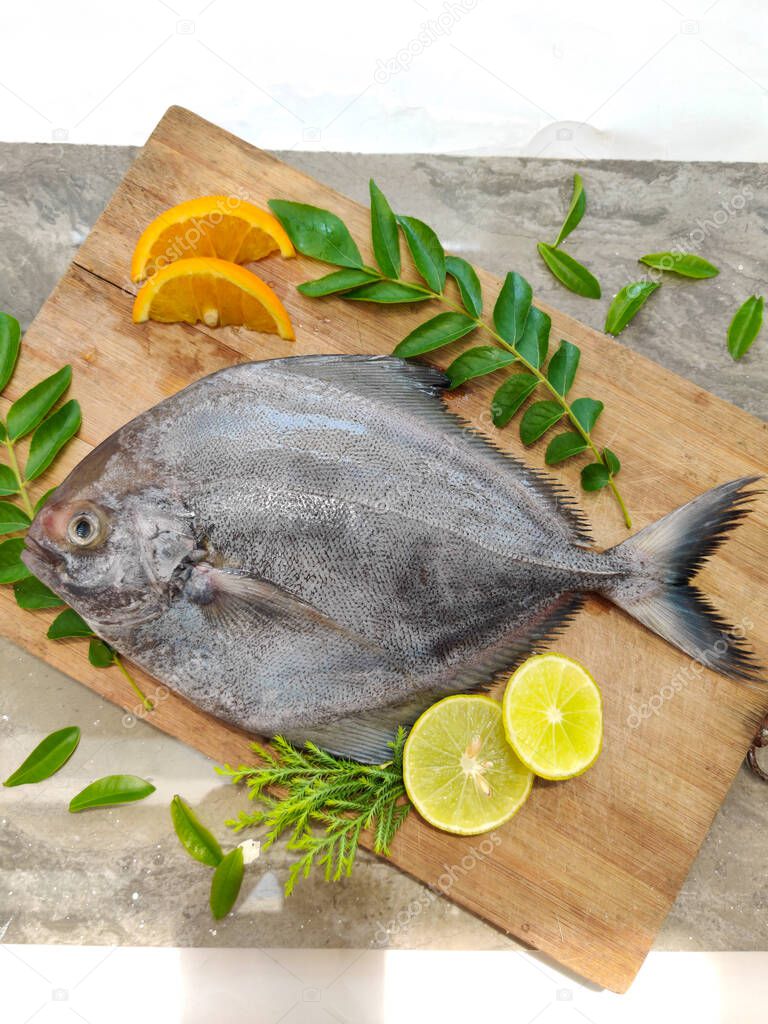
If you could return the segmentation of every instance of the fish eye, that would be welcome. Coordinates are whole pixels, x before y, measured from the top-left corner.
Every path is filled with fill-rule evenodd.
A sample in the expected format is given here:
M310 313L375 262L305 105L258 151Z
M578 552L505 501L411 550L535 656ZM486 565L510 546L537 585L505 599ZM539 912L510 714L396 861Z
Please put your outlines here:
M102 523L97 515L93 511L83 510L76 513L70 520L67 527L67 537L72 544L81 547L92 546L102 539L104 532Z

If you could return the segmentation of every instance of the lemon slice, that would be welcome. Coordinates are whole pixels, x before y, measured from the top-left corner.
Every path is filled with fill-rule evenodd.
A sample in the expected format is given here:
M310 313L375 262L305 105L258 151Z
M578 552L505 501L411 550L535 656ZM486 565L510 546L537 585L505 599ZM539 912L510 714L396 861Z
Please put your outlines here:
M406 791L414 807L428 822L441 830L462 835L478 834L492 830L506 821L523 805L531 790L533 775L519 760L505 738L500 703L483 695L457 695L445 698L425 711L413 726L404 748L403 774Z
M529 658L510 678L503 699L503 722L507 738L523 763L539 776L551 780L567 779L583 773L595 762L601 750L603 731L602 699L600 691L590 674L577 661L558 654L550 653Z

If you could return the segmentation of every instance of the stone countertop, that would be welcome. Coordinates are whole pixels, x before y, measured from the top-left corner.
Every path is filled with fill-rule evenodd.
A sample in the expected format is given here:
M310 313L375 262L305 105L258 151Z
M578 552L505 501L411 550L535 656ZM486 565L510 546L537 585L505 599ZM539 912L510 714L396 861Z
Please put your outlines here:
M44 735L68 722L81 724L83 737L77 757L45 786L0 790L0 938L8 942L199 946L370 947L516 949L514 941L443 899L423 900L424 887L363 851L352 878L337 886L312 877L286 902L281 894L289 857L280 845L250 868L237 914L214 925L207 908L209 873L183 853L169 826L167 804L174 792L182 793L223 840L223 821L245 806L243 793L217 779L208 759L115 707L12 644L0 638L0 777L5 777ZM743 362L734 364L725 350L725 332L735 310L749 294L765 292L768 275L768 168L759 165L652 162L571 162L523 159L343 155L289 152L280 157L365 203L368 177L374 176L396 207L429 221L449 248L500 274L513 267L531 280L537 296L600 329L610 298L624 283L643 277L637 256L678 246L701 253L722 268L719 278L698 283L666 275L662 286L619 340L760 417L768 412L768 336L765 331ZM25 328L66 267L137 152L123 147L0 144L0 308L16 315ZM759 950L768 948L768 891L765 884L765 851L768 846L768 788L742 768L658 938L657 949ZM588 193L588 212L566 248L595 272L603 284L604 300L593 302L568 293L549 275L536 254L535 241L555 237L568 201L572 174L581 171ZM137 770L157 785L157 797L132 807L70 817L64 810L70 795L101 774Z

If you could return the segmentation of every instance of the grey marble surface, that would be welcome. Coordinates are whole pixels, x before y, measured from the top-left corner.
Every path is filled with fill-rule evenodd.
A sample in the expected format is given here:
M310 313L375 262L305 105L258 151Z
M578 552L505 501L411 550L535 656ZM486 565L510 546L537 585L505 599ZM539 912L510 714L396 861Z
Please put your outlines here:
M83 727L82 746L67 768L43 786L0 791L0 935L6 942L206 945L211 946L381 946L495 949L515 948L515 942L444 900L418 901L423 887L365 853L350 880L334 887L315 879L302 884L287 902L280 894L289 854L280 846L251 866L237 914L214 926L207 910L208 871L185 856L170 829L167 808L172 793L182 792L224 841L223 821L245 805L243 794L217 779L207 759L119 710L10 643L0 640L0 777L5 777L46 733L71 721ZM630 345L704 387L764 418L768 409L768 332L739 366L732 363L725 350L725 330L734 310L750 293L765 291L768 274L768 169L754 165L600 162L580 164L500 158L377 156L282 153L289 162L365 202L368 176L374 175L399 210L425 218L437 228L445 244L499 273L514 267L531 280L539 297L600 328L612 294L627 281L642 277L636 257L682 244L717 262L723 273L709 283L668 279L618 343ZM135 154L128 148L0 144L0 305L27 325L75 252ZM657 941L659 949L768 949L768 788L741 769ZM567 245L602 281L605 299L594 303L562 290L538 261L534 242L554 238L567 203L573 170L582 171L589 194L588 214ZM159 792L142 805L78 816L65 813L68 797L97 776L128 769L153 780Z

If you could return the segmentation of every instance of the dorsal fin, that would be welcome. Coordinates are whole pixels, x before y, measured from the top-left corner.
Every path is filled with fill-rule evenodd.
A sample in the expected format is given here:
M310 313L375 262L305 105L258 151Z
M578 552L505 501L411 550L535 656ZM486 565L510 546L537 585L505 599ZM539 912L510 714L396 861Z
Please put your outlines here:
M593 542L588 521L571 494L546 473L529 467L517 458L504 452L471 423L448 409L440 399L449 382L445 374L436 368L388 356L344 355L317 355L283 358L254 365L271 366L283 373L292 373L328 382L342 390L384 405L396 405L418 419L437 427L450 436L459 437L477 450L478 455L494 462L506 472L514 474L526 490L533 491L549 510L563 522L573 543L580 546L590 546Z

